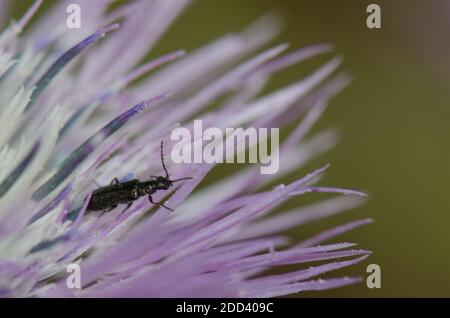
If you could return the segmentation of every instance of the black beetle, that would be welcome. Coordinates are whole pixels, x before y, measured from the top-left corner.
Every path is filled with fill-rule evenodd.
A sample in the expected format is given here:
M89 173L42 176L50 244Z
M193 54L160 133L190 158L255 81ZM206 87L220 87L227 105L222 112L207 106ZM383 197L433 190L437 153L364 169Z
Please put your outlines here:
M152 194L159 190L168 190L173 184L173 183L178 181L192 179L192 177L187 177L174 180L169 180L169 174L164 163L163 152L163 141L161 141L161 160L166 176L151 176L148 181L141 181L136 179L125 182L121 182L116 178L114 178L110 185L99 188L93 192L87 207L87 210L103 210L107 212L112 210L120 204L127 204L127 207L122 212L126 211L132 204L135 200L143 196L148 196L149 201L154 204L161 206L171 211L174 210L161 203L153 202Z

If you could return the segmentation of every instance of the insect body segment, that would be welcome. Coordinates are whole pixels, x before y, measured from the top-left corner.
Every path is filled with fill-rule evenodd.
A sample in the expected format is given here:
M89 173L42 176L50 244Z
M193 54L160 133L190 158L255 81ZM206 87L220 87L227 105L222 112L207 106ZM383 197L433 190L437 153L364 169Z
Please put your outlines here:
M153 201L152 194L159 190L168 190L173 184L175 182L183 180L192 179L191 177L188 177L175 180L170 180L169 175L164 162L163 153L163 143L161 140L161 158L163 167L166 173L166 176L151 176L149 180L143 181L136 179L125 182L121 182L116 178L114 178L109 186L101 187L93 192L87 208L89 210L104 210L105 212L110 211L115 208L120 204L128 204L124 211L130 207L134 201L143 196L148 196L149 201L153 204L161 206L173 212L173 210L161 203L156 203Z

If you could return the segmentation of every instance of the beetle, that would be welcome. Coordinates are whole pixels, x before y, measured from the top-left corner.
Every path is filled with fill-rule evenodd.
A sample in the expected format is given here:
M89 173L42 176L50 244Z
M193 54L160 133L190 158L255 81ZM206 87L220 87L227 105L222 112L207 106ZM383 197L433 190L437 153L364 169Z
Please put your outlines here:
M164 161L163 152L163 141L161 141L161 146L160 148L162 165L166 174L163 176L150 176L150 179L146 181L142 181L135 179L125 182L119 182L118 178L113 179L110 185L98 188L92 194L86 210L102 210L108 212L114 209L120 204L127 204L127 207L122 212L122 213L132 206L134 201L143 196L148 196L149 201L153 204L166 208L166 210L175 211L162 203L154 202L152 196L157 190L167 190L176 182L183 180L194 179L191 177L186 177L174 180L171 180Z

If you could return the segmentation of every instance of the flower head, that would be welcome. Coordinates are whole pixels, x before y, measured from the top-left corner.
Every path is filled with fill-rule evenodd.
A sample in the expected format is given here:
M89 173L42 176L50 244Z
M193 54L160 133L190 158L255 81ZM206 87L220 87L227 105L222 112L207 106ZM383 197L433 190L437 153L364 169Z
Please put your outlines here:
M321 244L342 233L371 222L360 220L329 229L298 244L281 233L285 230L356 207L363 202L364 193L347 189L318 186L318 181L328 165L286 185L271 186L336 144L336 132L327 131L308 137L311 128L325 109L328 101L348 83L348 75L332 76L341 61L335 57L304 79L271 93L262 94L268 80L275 72L330 50L329 45L317 45L287 53L285 43L255 54L278 33L275 19L266 16L241 33L228 35L193 52L175 51L137 66L189 1L135 1L108 11L109 1L77 1L84 13L82 29L76 31L67 29L63 19L69 2L60 1L28 33L20 33L43 1L37 1L20 21L12 24L0 34L0 235L0 295L8 297L178 297L272 297L310 290L328 289L355 283L360 278L346 277L318 279L322 274L355 264L366 258L370 251L355 249L352 243ZM160 162L160 141L164 141L164 157L170 159L170 150L176 143L169 137L174 128L183 126L192 131L195 118L201 118L207 127L286 127L291 124L297 125L280 146L280 172L263 176L256 165L248 166L222 179L203 182L215 163L177 164L166 158L166 165L172 179L191 177L153 195L154 202L162 202L176 211L172 212L138 197L128 209L121 204L102 214L88 209L95 189L117 177L119 182L148 179L150 174L167 176ZM346 194L309 205L270 215L284 202L312 192ZM81 289L68 289L66 267L75 262L81 267ZM298 263L298 270L277 274L265 274L267 270ZM246 145L246 138L237 140L238 146Z

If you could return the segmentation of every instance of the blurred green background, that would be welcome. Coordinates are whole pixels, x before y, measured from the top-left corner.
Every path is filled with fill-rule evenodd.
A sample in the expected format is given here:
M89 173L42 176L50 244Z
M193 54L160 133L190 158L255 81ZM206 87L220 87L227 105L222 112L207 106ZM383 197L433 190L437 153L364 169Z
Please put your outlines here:
M306 168L311 169L329 161L332 165L321 184L363 189L370 193L370 201L365 206L330 219L323 220L290 232L301 239L335 225L356 219L374 217L375 223L339 237L339 241L358 242L360 247L373 250L374 254L364 263L338 272L333 275L365 275L365 268L370 263L380 264L382 272L381 289L369 289L363 284L322 292L299 294L314 297L387 297L450 296L450 253L449 242L450 218L448 206L450 170L447 166L450 155L448 144L450 109L449 104L449 42L448 35L450 5L449 1L423 1L411 0L367 1L347 0L343 1L261 0L196 0L175 23L152 54L154 56L181 48L191 50L230 31L238 31L263 14L274 10L283 15L287 24L276 42L290 42L292 49L319 43L334 43L337 52L345 58L342 70L349 70L354 80L347 89L334 99L315 131L328 127L337 127L342 135L342 142L333 150ZM270 85L273 89L303 77L318 62L314 61L292 67L278 75ZM382 29L371 29L366 28L366 6L375 2L381 6ZM13 16L18 17L33 1L19 1Z

